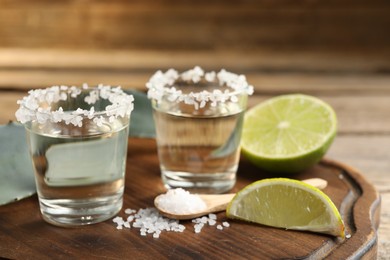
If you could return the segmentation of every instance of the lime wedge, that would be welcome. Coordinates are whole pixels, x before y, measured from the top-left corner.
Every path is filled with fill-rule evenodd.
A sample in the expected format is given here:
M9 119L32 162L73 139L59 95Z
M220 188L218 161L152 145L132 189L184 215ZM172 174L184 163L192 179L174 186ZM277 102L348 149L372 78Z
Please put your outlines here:
M344 225L338 210L329 197L320 190L310 185L300 181L284 178L273 178L271 179L266 179L252 183L237 193L227 207L226 213L229 218L238 219L274 227L281 228L304 231L309 231L323 233L345 238Z
M256 165L270 172L285 173L292 173L301 171L317 163L324 155L330 146L336 134L337 122L336 115L334 111L329 105L317 98L310 96L298 94L284 95L272 98L252 108L246 113L244 124L241 144L243 155Z

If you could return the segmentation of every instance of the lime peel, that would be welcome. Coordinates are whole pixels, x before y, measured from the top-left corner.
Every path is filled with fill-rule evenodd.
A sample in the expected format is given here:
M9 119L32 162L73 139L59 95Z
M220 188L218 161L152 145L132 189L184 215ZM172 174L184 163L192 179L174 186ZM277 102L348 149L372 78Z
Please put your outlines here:
M292 94L290 95L284 95L272 98L252 108L246 112L242 135L241 146L243 154L248 160L267 171L281 173L296 173L308 168L318 162L326 153L333 141L337 130L337 119L333 108L321 100L311 96L300 94Z
M270 179L265 179L252 183L237 193L228 206L226 212L228 218L237 219L269 226L294 230L315 232L328 234L343 238L345 237L344 224L337 208L329 197L320 190L311 185L296 180L285 178L272 178Z

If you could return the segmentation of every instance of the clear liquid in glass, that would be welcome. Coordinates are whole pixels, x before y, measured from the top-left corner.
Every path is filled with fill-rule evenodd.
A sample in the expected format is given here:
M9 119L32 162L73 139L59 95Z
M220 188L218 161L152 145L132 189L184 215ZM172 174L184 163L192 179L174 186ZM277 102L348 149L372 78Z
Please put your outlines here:
M167 188L175 188L180 187L199 193L222 193L231 189L234 185L236 181L236 175L239 159L239 145L242 127L244 111L238 108L232 112L216 115L204 116L197 116L154 109L154 118L156 125L158 151L163 182Z
M103 221L115 215L122 207L127 148L128 126L116 121L98 128L81 130L90 132L90 134L77 136L64 134L64 128L60 132L53 128L40 129L40 126L32 124L28 129L27 135L35 171L38 196L43 218L50 223L57 225L64 226L91 224ZM69 126L62 126L70 132L80 131L77 127Z

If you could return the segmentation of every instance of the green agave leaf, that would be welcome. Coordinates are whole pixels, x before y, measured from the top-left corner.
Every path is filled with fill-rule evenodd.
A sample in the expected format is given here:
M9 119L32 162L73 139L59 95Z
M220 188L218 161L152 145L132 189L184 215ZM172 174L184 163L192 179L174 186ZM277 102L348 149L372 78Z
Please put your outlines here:
M34 177L34 172L28 149L25 133L25 129L22 125L15 123L0 126L0 205L2 205L28 197L36 193L36 189ZM151 138L155 136L155 131L151 103L144 93L133 90L126 90L126 92L134 96L134 110L131 115L129 136L134 137L138 137Z
M14 123L10 123L4 126L0 126L0 195L0 205L2 205L28 197L32 195L36 192L33 167L29 154L26 139L24 126Z
M139 91L133 90L125 90L125 92L134 96L134 109L131 115L129 134L129 136L136 137L152 138L155 137L155 128L154 124L152 107L150 101L145 94Z

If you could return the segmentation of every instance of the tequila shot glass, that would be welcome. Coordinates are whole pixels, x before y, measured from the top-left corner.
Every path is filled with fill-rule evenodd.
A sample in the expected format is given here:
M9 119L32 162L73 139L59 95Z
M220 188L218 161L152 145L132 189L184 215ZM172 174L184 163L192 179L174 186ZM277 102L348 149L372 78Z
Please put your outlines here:
M52 224L62 226L77 226L101 222L113 216L122 208L124 187L128 134L130 114L133 109L133 96L125 93L118 87L114 88L102 85L92 88L84 84L82 88L62 86L55 86L45 89L37 89L29 91L29 95L18 101L20 107L16 113L16 117L25 127L31 156L35 172L35 177L41 213L44 220Z
M148 96L152 103L161 174L164 185L168 188L176 188L180 187L198 193L222 193L228 191L235 185L240 153L239 147L242 129L244 113L247 105L248 95L253 94L253 87L248 84L244 75L239 75L223 70L216 72L206 72L198 66L180 74L176 70L171 69L165 72L157 71L150 79L146 86L148 90Z

